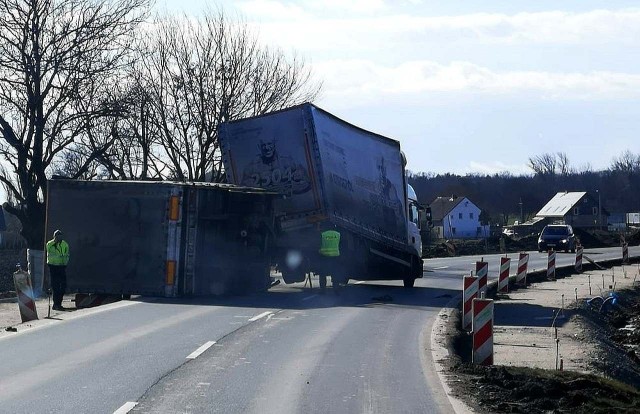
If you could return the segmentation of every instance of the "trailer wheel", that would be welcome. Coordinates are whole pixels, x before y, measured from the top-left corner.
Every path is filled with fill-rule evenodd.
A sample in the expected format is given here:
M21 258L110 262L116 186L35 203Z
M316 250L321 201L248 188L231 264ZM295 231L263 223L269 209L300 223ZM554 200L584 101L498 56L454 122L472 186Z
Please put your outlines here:
M405 288L412 288L414 287L415 279L414 277L403 278L403 284Z

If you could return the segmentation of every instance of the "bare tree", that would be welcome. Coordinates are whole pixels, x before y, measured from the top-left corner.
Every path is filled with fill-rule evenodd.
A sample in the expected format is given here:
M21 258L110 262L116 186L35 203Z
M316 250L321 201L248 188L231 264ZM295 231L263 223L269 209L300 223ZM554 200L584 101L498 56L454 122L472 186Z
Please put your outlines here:
M640 156L633 153L629 150L625 150L620 156L614 157L611 163L610 168L611 171L615 171L627 173L635 173L640 172Z
M310 70L297 58L288 59L283 53L261 46L244 23L228 18L222 10L206 13L202 19L196 21L185 18L166 18L159 21L155 29L147 34L144 51L149 54L138 62L136 76L142 89L149 93L150 125L163 152L162 156L169 170L169 178L180 180L209 181L220 181L224 178L218 134L218 125L222 122L238 118L260 114L313 99L321 87L312 83Z
M533 170L536 175L551 176L555 175L556 171L557 162L555 154L546 153L541 155L540 155L529 158L529 167Z
M563 176L567 176L572 173L572 169L570 167L570 163L567 154L563 152L558 152L557 154L556 152L557 162L557 166L559 174Z
M86 138L87 126L113 114L114 106L108 101L96 98L104 95L104 90L109 84L108 80L125 64L134 29L145 19L150 0L0 0L0 138L0 156L7 167L0 171L0 181L8 192L15 197L18 206L6 205L7 210L19 218L23 226L22 233L31 248L42 248L44 240L44 225L47 178L53 164L64 151ZM78 167L91 176L90 168L83 165L93 163L96 155L84 154L85 158ZM113 145L112 139L94 142L96 149L105 152Z

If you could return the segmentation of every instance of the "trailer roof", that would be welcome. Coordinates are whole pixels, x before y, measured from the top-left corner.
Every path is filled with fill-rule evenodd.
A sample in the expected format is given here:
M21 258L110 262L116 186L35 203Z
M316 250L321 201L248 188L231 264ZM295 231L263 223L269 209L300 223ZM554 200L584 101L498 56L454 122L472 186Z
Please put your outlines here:
M367 130L342 119L310 102L306 102L301 104L262 114L224 122L221 124L233 124L247 120L270 116L276 114L296 109L301 109L305 107L309 107L322 112L327 115L344 124L368 134L373 135L384 140L390 141L399 146L401 144L398 140Z
M83 183L88 185L97 184L106 184L108 185L115 184L150 185L163 186L187 186L199 188L210 188L228 192L249 193L269 195L277 195L278 193L260 188L240 186L232 184L222 183L200 182L163 181L149 180L79 180L63 178L56 178L49 180L53 182L66 183Z

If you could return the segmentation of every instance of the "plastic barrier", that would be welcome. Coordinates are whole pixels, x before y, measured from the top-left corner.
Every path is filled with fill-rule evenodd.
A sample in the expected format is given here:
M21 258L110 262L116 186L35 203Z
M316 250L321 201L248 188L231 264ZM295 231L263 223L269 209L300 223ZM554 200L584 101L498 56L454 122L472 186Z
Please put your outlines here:
M462 329L466 331L471 331L473 318L472 313L472 307L473 301L478 295L478 277L470 276L463 276L463 306Z
M17 295L20 314L22 323L38 319L36 307L34 299L34 292L31 283L30 274L20 269L13 274L14 283Z
M547 279L555 281L556 279L555 265L556 253L554 250L549 250L548 253L548 262L547 275Z
M527 284L526 279L528 267L529 255L528 253L521 252L519 255L518 268L516 278L516 284L526 287Z
M575 268L576 272L581 273L582 269L583 247L581 245L577 245L576 248Z
M489 299L473 299L473 339L472 362L478 365L493 365L493 333L494 309L493 300Z
M628 264L629 262L629 256L628 247L628 243L624 242L622 246L622 261L624 264Z
M498 293L508 293L509 289L509 279L510 265L511 259L507 257L502 257L501 259L499 276L498 285L497 289Z
M478 285L479 293L486 293L487 289L488 267L488 263L483 261L483 258L480 262L476 262L476 277L478 277Z

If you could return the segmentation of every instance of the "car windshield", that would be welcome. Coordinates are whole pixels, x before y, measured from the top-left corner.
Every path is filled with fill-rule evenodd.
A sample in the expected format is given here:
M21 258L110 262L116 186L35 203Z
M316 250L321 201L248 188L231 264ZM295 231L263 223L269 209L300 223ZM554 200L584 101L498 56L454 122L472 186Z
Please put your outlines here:
M569 234L568 229L567 227L562 226L560 227L546 227L543 231L543 235L561 236Z

